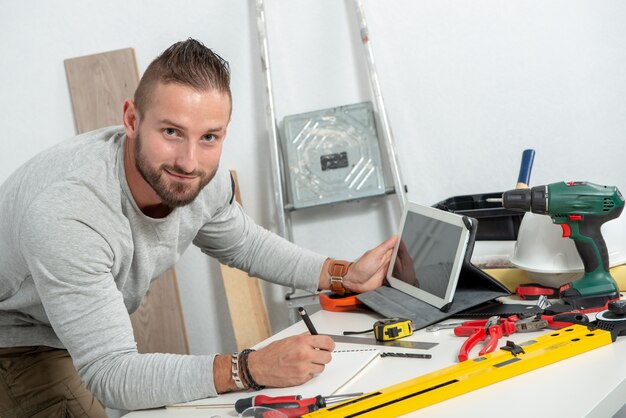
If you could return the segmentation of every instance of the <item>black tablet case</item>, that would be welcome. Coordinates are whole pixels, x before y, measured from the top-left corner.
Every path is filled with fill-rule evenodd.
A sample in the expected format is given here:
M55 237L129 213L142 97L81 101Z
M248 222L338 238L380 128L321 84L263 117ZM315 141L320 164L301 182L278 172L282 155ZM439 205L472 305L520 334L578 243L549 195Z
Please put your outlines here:
M367 306L385 317L398 317L412 320L416 330L427 326L501 296L511 295L508 289L496 280L475 266L471 262L478 222L476 219L464 217L464 222L470 233L466 251L453 301L441 309L435 307L387 285L372 291L357 295L357 298Z

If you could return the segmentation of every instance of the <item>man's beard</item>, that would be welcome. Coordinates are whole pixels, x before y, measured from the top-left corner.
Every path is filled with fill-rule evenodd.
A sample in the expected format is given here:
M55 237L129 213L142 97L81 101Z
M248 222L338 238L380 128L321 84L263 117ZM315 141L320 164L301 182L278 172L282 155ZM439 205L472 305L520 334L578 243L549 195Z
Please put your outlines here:
M166 206L173 208L185 206L192 202L215 175L217 167L210 173L199 170L195 170L189 173L184 171L180 167L163 164L157 169L154 169L144 158L142 154L142 142L139 134L137 134L134 154L137 169L143 178L152 188ZM165 171L186 176L197 176L200 180L197 185L179 182L169 179Z

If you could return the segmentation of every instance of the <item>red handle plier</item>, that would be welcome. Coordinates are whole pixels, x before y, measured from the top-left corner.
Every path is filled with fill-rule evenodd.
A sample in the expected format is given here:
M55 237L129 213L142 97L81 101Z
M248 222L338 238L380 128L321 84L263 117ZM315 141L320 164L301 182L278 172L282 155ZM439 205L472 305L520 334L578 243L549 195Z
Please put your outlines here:
M463 344L459 352L458 358L460 362L466 361L470 352L477 343L484 341L489 337L489 341L485 345L479 352L481 356L487 353L494 351L498 345L499 340L503 334L503 330L501 325L499 316L493 316L485 320L467 321L454 329L454 335L463 337L468 336L467 340Z
M493 316L486 320L466 321L454 329L455 335L463 337L469 336L460 349L458 357L460 362L467 360L469 353L478 342L486 340L489 335L489 340L479 353L480 356L493 351L497 348L499 339L504 335L508 336L516 332L528 332L535 331L546 328L555 329L560 329L569 326L573 323L585 324L588 320L585 314L575 312L571 312L551 316L539 315L521 319L516 316L501 319L497 316Z

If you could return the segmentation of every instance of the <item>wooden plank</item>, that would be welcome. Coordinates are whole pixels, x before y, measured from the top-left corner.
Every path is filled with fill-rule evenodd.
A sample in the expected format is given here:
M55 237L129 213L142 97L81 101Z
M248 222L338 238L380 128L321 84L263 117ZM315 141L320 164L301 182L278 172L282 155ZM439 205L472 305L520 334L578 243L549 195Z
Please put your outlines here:
M133 48L128 48L119 50L64 60L77 132L81 133L121 123L123 104L127 98L132 98L139 81L137 66Z
M235 338L238 350L250 347L272 335L267 312L259 282L257 278L250 277L247 273L221 264L221 270ZM241 199L236 172L231 169L231 174L235 182L235 199L241 205Z
M138 310L131 316L131 320L138 350L141 353L155 352L179 354L189 354L188 340L183 320L178 286L174 269L169 269L152 283Z
M133 96L139 80L134 52L132 48L119 50L64 60L72 103L77 134L108 126L122 124L123 102ZM185 354L189 353L188 343L175 271L170 269L153 281L146 296L137 311L130 316L139 352L159 352Z

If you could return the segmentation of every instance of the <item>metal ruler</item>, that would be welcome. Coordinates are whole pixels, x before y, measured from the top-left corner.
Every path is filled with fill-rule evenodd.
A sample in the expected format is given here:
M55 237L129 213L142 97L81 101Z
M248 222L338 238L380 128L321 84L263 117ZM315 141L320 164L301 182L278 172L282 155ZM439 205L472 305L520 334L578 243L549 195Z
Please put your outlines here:
M362 418L387 417L396 417L509 378L612 343L611 332L597 329L591 331L587 326L579 325L573 326L518 344L524 351L516 354L504 349L439 370L339 404L304 415L303 418L336 418L355 417Z
M350 337L352 336L335 335L323 334L332 338L336 342L367 345L377 345L391 347L428 350L434 347L439 343L431 342L407 341L403 340L381 341L372 338Z

